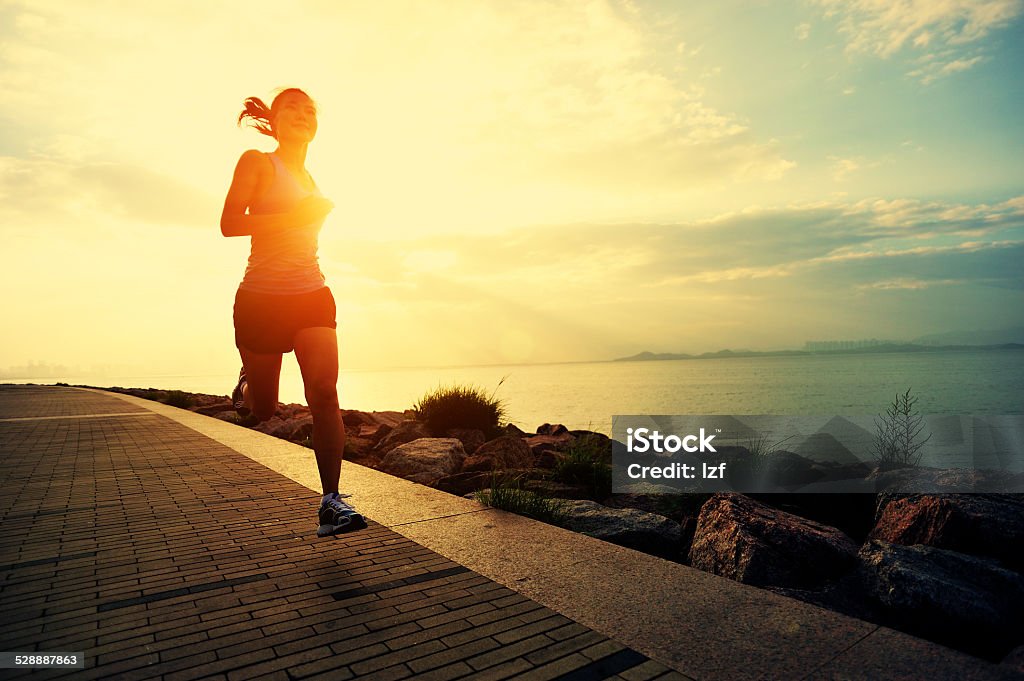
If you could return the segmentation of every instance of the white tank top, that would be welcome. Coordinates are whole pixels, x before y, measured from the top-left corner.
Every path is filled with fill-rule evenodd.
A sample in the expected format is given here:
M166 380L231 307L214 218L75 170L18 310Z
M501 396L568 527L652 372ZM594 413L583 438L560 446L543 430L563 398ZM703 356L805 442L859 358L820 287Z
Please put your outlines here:
M278 230L251 236L251 251L240 289L254 292L280 294L297 294L315 291L325 286L325 280L318 263L318 234L323 223L321 219L308 225L283 227ZM269 188L249 208L251 214L286 213L299 201L311 195L322 196L314 181L314 192L305 190L275 153L268 154L274 166L274 178Z

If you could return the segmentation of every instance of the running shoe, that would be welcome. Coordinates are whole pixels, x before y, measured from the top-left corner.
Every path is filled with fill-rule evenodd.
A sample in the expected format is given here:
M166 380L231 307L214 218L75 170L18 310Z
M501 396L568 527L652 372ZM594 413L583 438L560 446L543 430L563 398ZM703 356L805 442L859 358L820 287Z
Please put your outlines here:
M362 515L356 511L353 507L342 499L352 495L334 493L332 497L321 504L319 511L319 527L317 533L318 537L323 537L356 530L368 527Z
M244 365L239 373L239 378L237 384L232 393L231 398L234 408L239 416L246 417L250 415L251 411L246 404L243 397L243 386L246 382L246 377Z

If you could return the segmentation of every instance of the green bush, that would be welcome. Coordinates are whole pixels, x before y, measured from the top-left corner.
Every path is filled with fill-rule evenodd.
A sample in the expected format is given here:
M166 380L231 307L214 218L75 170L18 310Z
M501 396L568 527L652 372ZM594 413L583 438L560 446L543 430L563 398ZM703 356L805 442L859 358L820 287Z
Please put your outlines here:
M436 436L442 436L451 428L479 429L489 438L498 435L502 420L505 415L505 408L501 401L487 395L482 389L472 386L453 386L440 387L426 395L413 406L417 419L425 423L430 431Z
M611 493L612 481L612 470L610 465L605 462L609 455L610 442L596 435L586 434L576 439L567 451L556 457L555 466L551 473L554 479L567 484L581 484L587 486L594 496L605 497Z
M511 476L501 476L492 472L490 488L475 493L475 498L483 504L559 526L564 523L565 517L563 502L542 496L531 491L522 489L520 478Z

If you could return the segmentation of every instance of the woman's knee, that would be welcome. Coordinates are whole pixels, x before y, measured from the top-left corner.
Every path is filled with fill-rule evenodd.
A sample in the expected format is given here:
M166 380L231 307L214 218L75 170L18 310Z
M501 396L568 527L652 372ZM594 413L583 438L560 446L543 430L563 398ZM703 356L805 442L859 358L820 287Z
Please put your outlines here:
M336 384L328 382L315 382L306 386L305 393L309 408L313 411L329 409L339 409L339 402Z

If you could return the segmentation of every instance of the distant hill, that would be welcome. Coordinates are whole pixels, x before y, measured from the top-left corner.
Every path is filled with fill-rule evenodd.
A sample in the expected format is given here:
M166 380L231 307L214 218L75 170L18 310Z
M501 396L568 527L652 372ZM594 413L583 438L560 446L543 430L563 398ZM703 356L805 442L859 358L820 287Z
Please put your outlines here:
M763 352L759 351L743 350L735 351L726 349L716 352L711 352L694 355L682 353L654 353L647 351L628 357L616 358L610 361L639 361L662 360L702 359L742 357L779 356L796 356L854 354L871 354L900 352L909 353L947 351L980 351L1019 350L1024 349L1024 343L1008 343L985 345L933 345L907 343L903 344L889 344L852 349L810 352L801 350L767 351Z
M910 343L926 345L985 345L1024 344L1024 326L1018 326L1000 329L957 331L925 335L913 339Z

